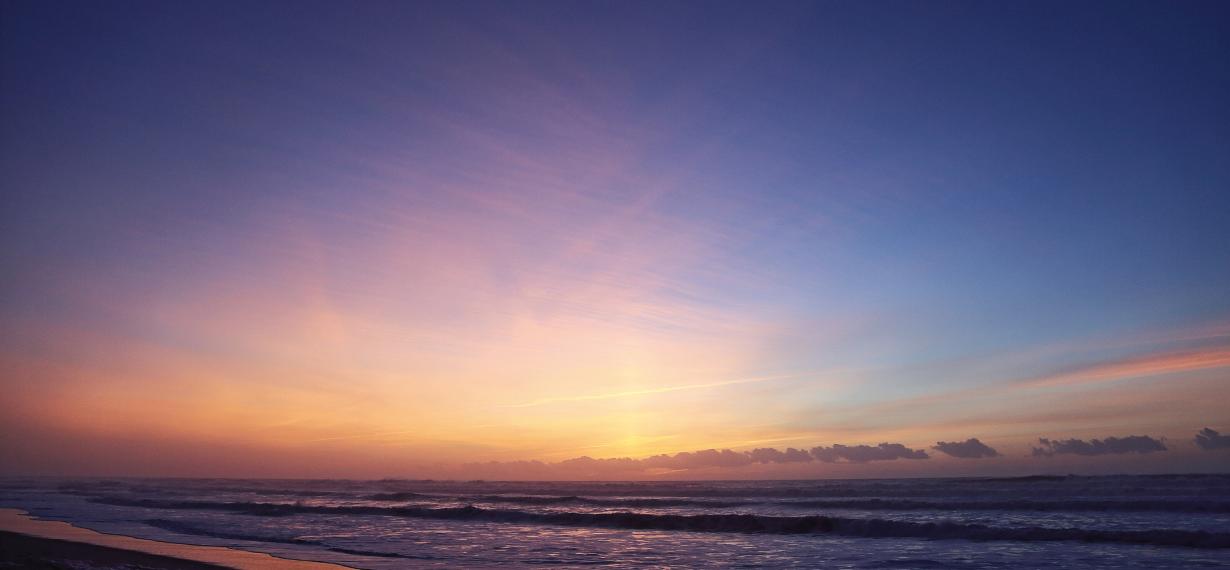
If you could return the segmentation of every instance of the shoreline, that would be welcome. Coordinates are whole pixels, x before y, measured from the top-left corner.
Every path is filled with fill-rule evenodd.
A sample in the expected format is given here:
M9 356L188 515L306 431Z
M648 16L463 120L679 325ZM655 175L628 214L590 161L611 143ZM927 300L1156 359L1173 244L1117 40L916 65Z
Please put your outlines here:
M225 547L181 544L98 532L64 522L37 519L20 509L0 508L0 565L18 568L24 567L67 568L87 564L90 569L128 568L133 567L172 570L352 570L348 567L337 564L280 558L267 554Z

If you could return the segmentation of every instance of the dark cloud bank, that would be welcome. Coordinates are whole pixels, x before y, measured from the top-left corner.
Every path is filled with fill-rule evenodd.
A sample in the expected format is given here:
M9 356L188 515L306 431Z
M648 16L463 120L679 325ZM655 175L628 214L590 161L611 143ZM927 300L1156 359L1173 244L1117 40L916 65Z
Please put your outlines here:
M926 451L909 448L899 443L882 443L876 446L862 445L849 446L837 444L830 447L820 446L810 449L787 448L783 450L772 448L759 448L749 451L718 450L712 449L672 454L662 454L640 459L626 458L595 459L587 456L553 463L526 461L473 463L462 466L472 470L496 473L536 474L641 472L649 470L682 470L741 467L756 464L783 464L812 462L839 463L861 463L902 459L930 459Z
M819 446L809 449L787 448L783 450L774 448L759 448L749 451L740 451L712 449L672 454L662 454L640 459L628 458L597 459L589 457L581 457L553 463L526 461L476 463L464 465L469 469L487 472L529 474L642 472L649 470L682 470L741 467L756 464L785 464L815 462L852 464L903 459L914 460L931 459L926 450L910 448L902 444L885 442L877 445L845 445ZM972 438L967 442L952 445L964 446L972 442L991 452L978 455L969 452L966 457L994 457L996 453Z
M787 448L759 448L749 451L720 450L714 449L658 455L646 458L621 458L597 459L586 456L553 463L526 461L471 463L462 467L495 474L541 475L611 473L630 473L658 470L672 471L715 468L733 468L759 464L785 464L815 462L847 464L901 460L924 460L932 458L926 450L908 448L904 444L884 442L877 445L845 445L819 446L809 449ZM1163 439L1144 435L1130 435L1087 440L1039 438L1039 447L1032 448L1032 457L1052 457L1058 455L1091 456L1126 454L1144 454L1169 451ZM970 438L964 441L938 442L931 449L949 456L962 459L980 459L1002 457L1001 453L976 438ZM1206 450L1230 449L1230 436L1223 436L1208 427L1196 435L1195 444Z
M1034 447L1031 454L1035 457L1051 457L1057 455L1095 456L1134 453L1147 453L1168 451L1162 440L1146 436L1131 435L1124 437L1108 437L1104 439L1092 439L1088 441L1078 439L1056 440L1045 438L1039 438L1040 447Z
M996 457L1001 455L996 450L982 443L976 438L971 438L963 442L937 442L933 449L954 457L968 459L975 459L987 457Z
M844 462L857 463L901 459L930 459L926 451L910 449L899 443L882 443L874 447L866 445L848 446L836 444L831 447L816 447L811 450L811 454L816 460L828 463Z
M819 446L810 450L791 448L780 450L773 448L760 448L744 452L712 449L692 452L681 452L673 455L663 454L641 459L622 458L618 459L594 459L585 457L564 461L557 464L563 466L586 465L605 465L630 469L692 469L716 467L738 467L753 464L781 464L817 461L829 463L860 463L901 459L929 459L928 454L922 450L911 449L899 443L882 443L876 446L861 445L849 446L837 444L830 447Z
M1222 435L1219 432L1206 427L1195 436L1194 443L1200 448L1207 451L1230 449L1230 436Z

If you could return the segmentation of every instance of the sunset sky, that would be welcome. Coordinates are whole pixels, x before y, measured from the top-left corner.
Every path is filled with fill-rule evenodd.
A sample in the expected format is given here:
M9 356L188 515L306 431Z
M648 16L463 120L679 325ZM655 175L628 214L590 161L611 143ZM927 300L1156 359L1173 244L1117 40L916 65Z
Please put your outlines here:
M334 477L705 478L1230 471L1230 5L1223 2L817 2L497 2L365 3L7 2L2 6L0 376L0 474ZM974 438L996 456L959 458L935 447ZM800 449L798 461L754 460L756 448ZM676 453L733 449L730 462ZM647 459L656 461L555 463L579 457Z

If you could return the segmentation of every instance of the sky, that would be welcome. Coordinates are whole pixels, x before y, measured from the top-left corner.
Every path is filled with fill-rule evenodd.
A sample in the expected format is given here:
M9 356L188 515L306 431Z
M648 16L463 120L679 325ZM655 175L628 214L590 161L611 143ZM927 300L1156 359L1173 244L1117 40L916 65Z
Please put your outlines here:
M11 2L2 5L0 254L0 474L378 478L713 479L1230 471L1230 6L1223 2L221 2Z

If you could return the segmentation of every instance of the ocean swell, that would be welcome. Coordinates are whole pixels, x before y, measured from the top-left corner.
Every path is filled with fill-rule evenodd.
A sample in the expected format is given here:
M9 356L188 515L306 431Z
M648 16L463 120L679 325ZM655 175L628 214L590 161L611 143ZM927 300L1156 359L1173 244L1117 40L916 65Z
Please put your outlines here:
M785 501L753 500L726 501L707 499L677 498L597 498L577 496L477 495L464 496L428 495L417 493L387 493L366 496L367 500L395 502L430 499L455 501L465 503L497 503L531 505L579 505L618 508L649 508L682 507L720 508L766 505L794 508L815 508L873 510L933 510L938 511L985 510L1053 512L1082 511L1163 512L1198 513L1230 513L1230 503L1216 501L1172 500L988 500L976 501L885 499L875 498L855 499L789 500Z
M191 509L224 511L257 516L286 516L302 514L369 515L464 521L475 521L589 527L636 530L789 534L820 533L859 537L1031 541L1073 541L1209 548L1230 548L1230 533L1162 529L1143 531L1128 531L1027 527L1007 528L945 522L929 523L822 516L769 516L745 514L653 514L626 512L602 513L555 512L548 513L478 508L472 506L449 508L350 506L324 506L242 502L174 501L113 497L92 499L97 503L155 509Z

